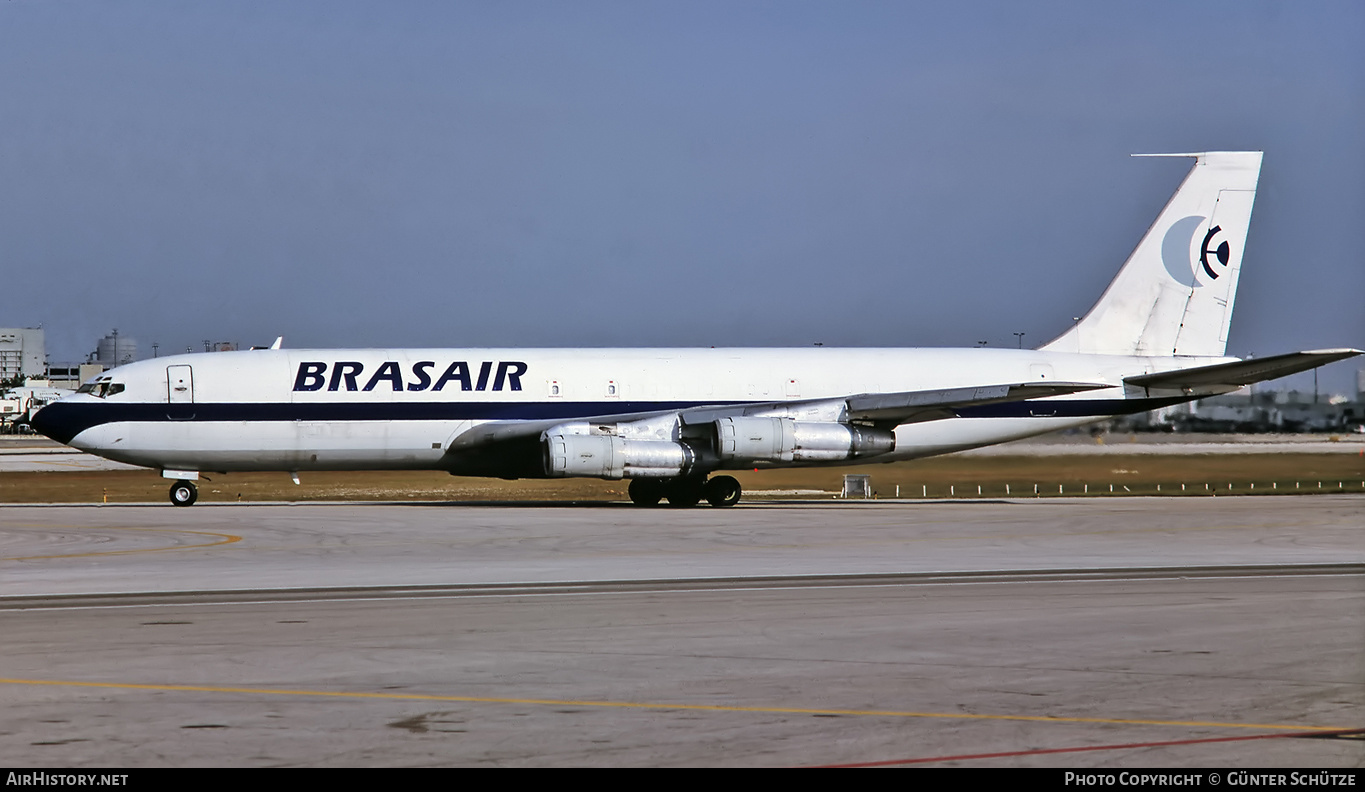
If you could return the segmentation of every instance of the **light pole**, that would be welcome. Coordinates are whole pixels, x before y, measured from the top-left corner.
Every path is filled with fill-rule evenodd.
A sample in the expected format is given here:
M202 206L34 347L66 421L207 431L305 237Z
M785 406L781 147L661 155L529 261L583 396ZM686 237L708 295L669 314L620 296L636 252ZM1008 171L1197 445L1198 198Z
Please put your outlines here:
M1013 335L1017 336L1018 342L1018 348L1022 350L1022 339L1025 334L1024 332L1014 332Z

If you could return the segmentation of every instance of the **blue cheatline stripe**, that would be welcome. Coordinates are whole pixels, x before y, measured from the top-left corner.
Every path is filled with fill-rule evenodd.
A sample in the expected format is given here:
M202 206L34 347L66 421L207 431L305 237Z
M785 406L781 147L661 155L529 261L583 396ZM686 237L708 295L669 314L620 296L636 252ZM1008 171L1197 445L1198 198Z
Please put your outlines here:
M67 443L82 431L102 424L122 422L205 422L378 421L547 420L570 420L612 415L679 410L700 406L730 406L749 402L575 402L554 400L539 402L437 402L211 403L181 404L53 403L35 414L31 423L34 429L60 442Z
M675 411L702 406L739 406L750 402L681 401L575 402L554 400L531 402L420 402L224 403L177 404L56 403L43 408L32 419L34 429L65 444L82 431L98 425L121 422L436 421L489 420L561 420L586 419L607 415ZM1086 399L1012 402L956 409L959 417L984 418L1054 417L1073 418L1097 418L1141 412L1190 400L1184 397L1153 399Z

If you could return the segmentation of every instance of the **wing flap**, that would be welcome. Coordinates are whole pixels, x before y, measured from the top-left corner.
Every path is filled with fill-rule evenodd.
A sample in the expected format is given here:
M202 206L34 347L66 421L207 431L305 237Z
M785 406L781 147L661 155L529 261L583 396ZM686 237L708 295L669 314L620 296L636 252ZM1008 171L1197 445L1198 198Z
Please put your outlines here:
M982 405L1044 398L1112 387L1101 383L1063 382L1047 381L923 391L855 395L847 399L847 419L897 425L954 417L957 409Z
M891 425L896 425L955 417L955 409L1001 402L1021 401L1113 387L1109 384L1072 382L1029 382L920 391L858 394L830 399L795 400L744 405L696 408L682 411L681 418L684 424L697 425L728 417L780 415L784 417L802 418L827 421L863 421Z

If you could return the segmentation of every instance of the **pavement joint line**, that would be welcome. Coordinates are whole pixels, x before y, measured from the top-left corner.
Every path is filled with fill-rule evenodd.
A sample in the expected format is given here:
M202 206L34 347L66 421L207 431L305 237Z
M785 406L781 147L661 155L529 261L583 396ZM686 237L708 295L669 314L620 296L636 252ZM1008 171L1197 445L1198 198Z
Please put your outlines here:
M1305 733L1348 731L1345 727L1165 720L987 714L975 713L941 713L905 711L692 704L672 702L625 702L501 697L452 696L432 694L305 690L220 686L204 686L0 678L0 684L57 687L73 687L170 692L224 693L258 695L350 699L453 702L461 703L596 707L601 708L671 710L744 713L939 719L1017 721L1051 723L1131 725L1206 728L1289 730Z
M248 604L396 599L429 599L509 596L693 593L724 591L761 591L803 588L847 588L934 585L1158 581L1261 577L1354 576L1365 574L1365 563L1346 563L1188 567L1130 567L988 571L944 571L858 574L575 581L503 582L419 585L156 591L34 595L0 595L0 611L181 605Z

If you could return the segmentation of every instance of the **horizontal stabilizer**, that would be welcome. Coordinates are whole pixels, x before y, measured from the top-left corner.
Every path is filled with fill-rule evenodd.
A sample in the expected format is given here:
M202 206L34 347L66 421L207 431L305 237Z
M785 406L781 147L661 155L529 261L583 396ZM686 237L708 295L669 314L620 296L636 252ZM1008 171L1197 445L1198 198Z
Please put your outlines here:
M1363 354L1365 351L1353 349L1329 349L1304 351L1263 358L1129 377L1124 380L1126 384L1151 389L1188 390L1223 387L1234 389L1250 384L1312 369L1323 365Z

